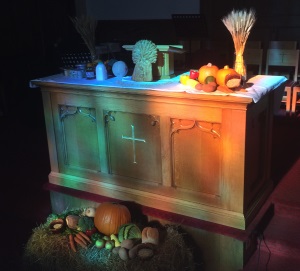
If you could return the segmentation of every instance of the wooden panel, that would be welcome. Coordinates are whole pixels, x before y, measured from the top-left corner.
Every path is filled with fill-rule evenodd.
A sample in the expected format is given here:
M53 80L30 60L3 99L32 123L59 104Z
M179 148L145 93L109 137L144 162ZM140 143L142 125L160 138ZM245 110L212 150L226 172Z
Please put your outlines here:
M249 98L229 96L200 95L146 90L142 91L138 90L80 85L56 84L52 82L42 82L45 102L45 112L47 123L49 148L57 149L57 159L54 150L51 155L51 165L53 169L49 175L49 182L58 185L121 200L132 201L145 206L154 206L158 209L244 230L249 224L270 192L272 185L269 175L271 117L273 110L273 92L267 94L256 104Z
M255 64L259 66L263 65L262 64L263 49L246 49L244 53L244 57L246 64Z
M109 157L110 163L110 171L113 174L135 178L141 182L145 181L155 183L161 183L162 179L160 136L160 126L158 117L144 114L136 114L121 112L114 112L111 119L107 123Z
M257 66L258 69L257 74L261 74L262 70L263 54L263 49L246 48L246 49L244 52L244 57L245 63L247 67L247 73L249 73L247 76L247 78L251 77L250 74L251 67L248 65L253 65Z
M53 172L59 172L58 164L57 143L55 138L54 119L51 102L51 92L44 92L43 90L42 94L44 111L45 122L47 134L47 138L49 154L51 170Z
M59 154L59 167L61 172L76 175L76 171L87 170L100 171L100 155L98 145L97 131L95 121L96 121L95 114L95 109L91 108L72 106L58 105L57 110L59 111L56 119L57 131L56 135L57 141L60 146L58 150Z
M268 52L268 65L288 66L297 66L298 64L299 54L299 50L289 50L269 49Z
M196 192L199 192L216 196L220 196L221 164L221 157L220 124L211 123L189 120L183 120L173 119L173 145L174 183L175 187L186 189Z
M245 164L245 185L244 189L245 193L244 200L244 207L246 211L246 220L250 221L254 217L253 206L260 204L266 200L266 196L273 190L273 183L270 177L272 138L272 115L273 109L270 105L271 100L274 99L273 92L269 98L263 97L260 102L260 103L255 106L251 105L248 109L246 127L247 132L246 137ZM279 91L283 91L284 86L283 85Z
M224 109L222 119L222 146L223 144L222 153L222 177L225 183L222 192L222 199L223 203L222 207L228 210L232 210L238 213L244 213L245 211L243 207L244 193L240 193L240 191L244 191L245 150L245 143L246 131L245 127L246 123L246 116L247 112L242 110L236 110Z
M258 186L261 181L263 180L263 176L265 167L266 157L266 148L262 148L267 144L266 139L266 132L264 128L267 124L267 115L265 111L263 111L255 118L251 118L248 123L247 128L248 131L246 164L251 165L246 172L247 176L251 181L251 187ZM251 146L258 146L258 148L254 148Z
M296 50L297 48L297 41L285 41L279 40L281 41L270 41L269 43L269 47L267 48L272 49L279 49L284 50L282 49L292 50Z

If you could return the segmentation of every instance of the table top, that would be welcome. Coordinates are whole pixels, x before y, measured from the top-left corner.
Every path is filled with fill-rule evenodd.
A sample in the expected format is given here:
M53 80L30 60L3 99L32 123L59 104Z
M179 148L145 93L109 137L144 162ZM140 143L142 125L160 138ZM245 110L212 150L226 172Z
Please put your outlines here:
M232 93L227 93L217 90L214 92L208 93L201 90L197 90L189 86L181 84L179 80L181 74L170 79L164 79L148 82L137 82L132 80L131 76L119 77L112 77L103 81L99 81L95 79L90 80L73 78L65 76L62 74L56 74L51 76L30 80L30 87L36 87L54 84L57 85L71 86L92 87L93 90L97 90L102 88L119 89L126 90L130 89L136 92L137 90L144 91L152 91L172 93L185 93L197 95L208 95L209 97L220 96L241 97L250 99L256 104L264 95L280 86L282 84L288 80L283 76L261 75L257 75L249 79L247 82L253 84L252 86L245 89L247 91L236 91ZM182 74L188 74L187 72Z

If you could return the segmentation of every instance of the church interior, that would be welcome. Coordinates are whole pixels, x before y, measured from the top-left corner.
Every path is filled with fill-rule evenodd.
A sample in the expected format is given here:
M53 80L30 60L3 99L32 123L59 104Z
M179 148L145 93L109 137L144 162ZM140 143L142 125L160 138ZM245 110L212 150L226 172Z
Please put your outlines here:
M287 77L286 86L290 86L290 93L284 92L280 105L272 117L272 132L267 143L270 149L268 159L270 179L273 183L273 189L266 198L257 215L255 222L255 237L251 237L255 247L248 256L243 254L242 259L228 260L228 267L221 267L227 260L222 251L228 250L225 244L231 245L242 240L248 231L203 222L193 218L187 221L190 235L200 239L201 246L194 249L195 264L194 269L187 267L186 270L204 271L217 270L223 271L284 270L291 271L298 270L300 247L300 241L298 232L300 204L299 196L300 188L299 178L300 172L300 87L298 70L299 58L290 66L268 66L269 57L268 49L273 40L293 43L295 47L290 50L299 54L300 37L299 24L300 9L298 1L243 1L233 0L215 3L207 0L197 0L198 9L194 12L196 19L190 20L185 18L141 19L125 19L104 20L98 19L95 37L101 57L104 61L121 60L127 64L129 76L134 71L134 65L131 52L124 49L122 45L132 45L145 38L161 45L183 45L184 53L174 55L174 71L179 75L192 69L196 70L210 62L222 68L226 65L234 66L234 48L231 36L221 20L227 13L234 9L255 9L257 18L248 40L249 44L257 43L259 47L255 49L255 56L260 52L260 64L252 63L254 56L245 59L248 79L257 74L266 75L267 66L269 75L282 76ZM1 230L4 236L4 250L0 254L2 270L24 270L22 261L25 247L35 228L44 223L53 210L55 198L62 201L61 194L66 193L87 202L104 199L87 193L69 192L67 188L60 190L48 183L48 176L52 170L51 146L49 146L47 117L44 110L45 102L40 86L34 88L30 86L30 81L39 78L62 73L63 57L70 54L88 53L87 47L71 22L70 17L83 15L89 10L82 7L96 1L67 0L63 1L45 1L31 0L23 3L7 3L6 12L1 16L2 34L2 43L1 58L3 66L1 74L0 96L1 188L2 214ZM159 214L157 203L153 202L151 208L145 207L145 211L152 218L157 216L161 221L174 219L176 224L180 224L182 216L169 216L168 212ZM209 241L220 242L224 247L214 250ZM205 253L206 249L210 251L220 251L220 255ZM249 244L243 240L242 244L246 252ZM118 171L119 169L112 158L111 163ZM200 234L194 228L200 228ZM204 236L207 231L209 237Z

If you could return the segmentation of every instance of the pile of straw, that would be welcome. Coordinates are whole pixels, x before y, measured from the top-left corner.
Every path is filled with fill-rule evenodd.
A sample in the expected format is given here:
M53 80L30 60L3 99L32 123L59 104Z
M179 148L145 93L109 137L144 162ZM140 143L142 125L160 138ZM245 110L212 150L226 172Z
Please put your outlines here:
M256 15L254 10L250 9L249 11L245 10L233 10L226 16L221 20L229 31L232 37L234 45L236 57L236 65L235 70L242 75L245 75L244 66L243 55L245 48L246 42L250 34L250 32L256 20Z
M75 253L69 248L67 235L61 234L53 234L49 232L48 223L46 223L34 229L32 234L25 246L23 256L23 263L22 270L27 271L64 271L68 270L81 271L176 271L195 271L197 265L194 261L195 247L185 232L181 231L180 227L175 225L165 225L161 230L163 238L154 256L148 260L142 260L137 257L133 259L125 261L121 260L119 256L105 249L99 249L93 245L85 249L78 247L78 251Z

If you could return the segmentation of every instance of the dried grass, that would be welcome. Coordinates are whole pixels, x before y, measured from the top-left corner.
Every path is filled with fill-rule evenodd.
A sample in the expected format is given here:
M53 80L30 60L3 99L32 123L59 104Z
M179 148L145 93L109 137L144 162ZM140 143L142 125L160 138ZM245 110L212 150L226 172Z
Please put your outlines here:
M245 50L245 46L251 30L256 20L256 15L254 9L250 9L249 11L245 10L233 10L226 16L222 20L222 21L230 33L232 37L234 45L236 57L236 65L235 70L242 75L245 75L243 56L244 50Z
M194 271L195 267L193 249L187 242L188 238L186 233L180 231L179 226L171 225L167 225L162 228L164 237L155 254L151 259L143 261L138 258L126 261L121 260L118 256L105 249L99 249L92 245L87 249L82 249L79 247L77 252L75 253L70 250L66 234L52 234L48 228L48 223L46 223L34 229L32 235L28 241L24 249L23 262L24 270L37 271L63 271L68 270L79 271L83 270L96 271L184 271Z
M82 16L80 17L70 17L70 19L74 25L75 28L82 38L89 50L91 55L92 61L95 61L97 58L96 49L95 38L95 34L97 26L97 20L87 16Z

